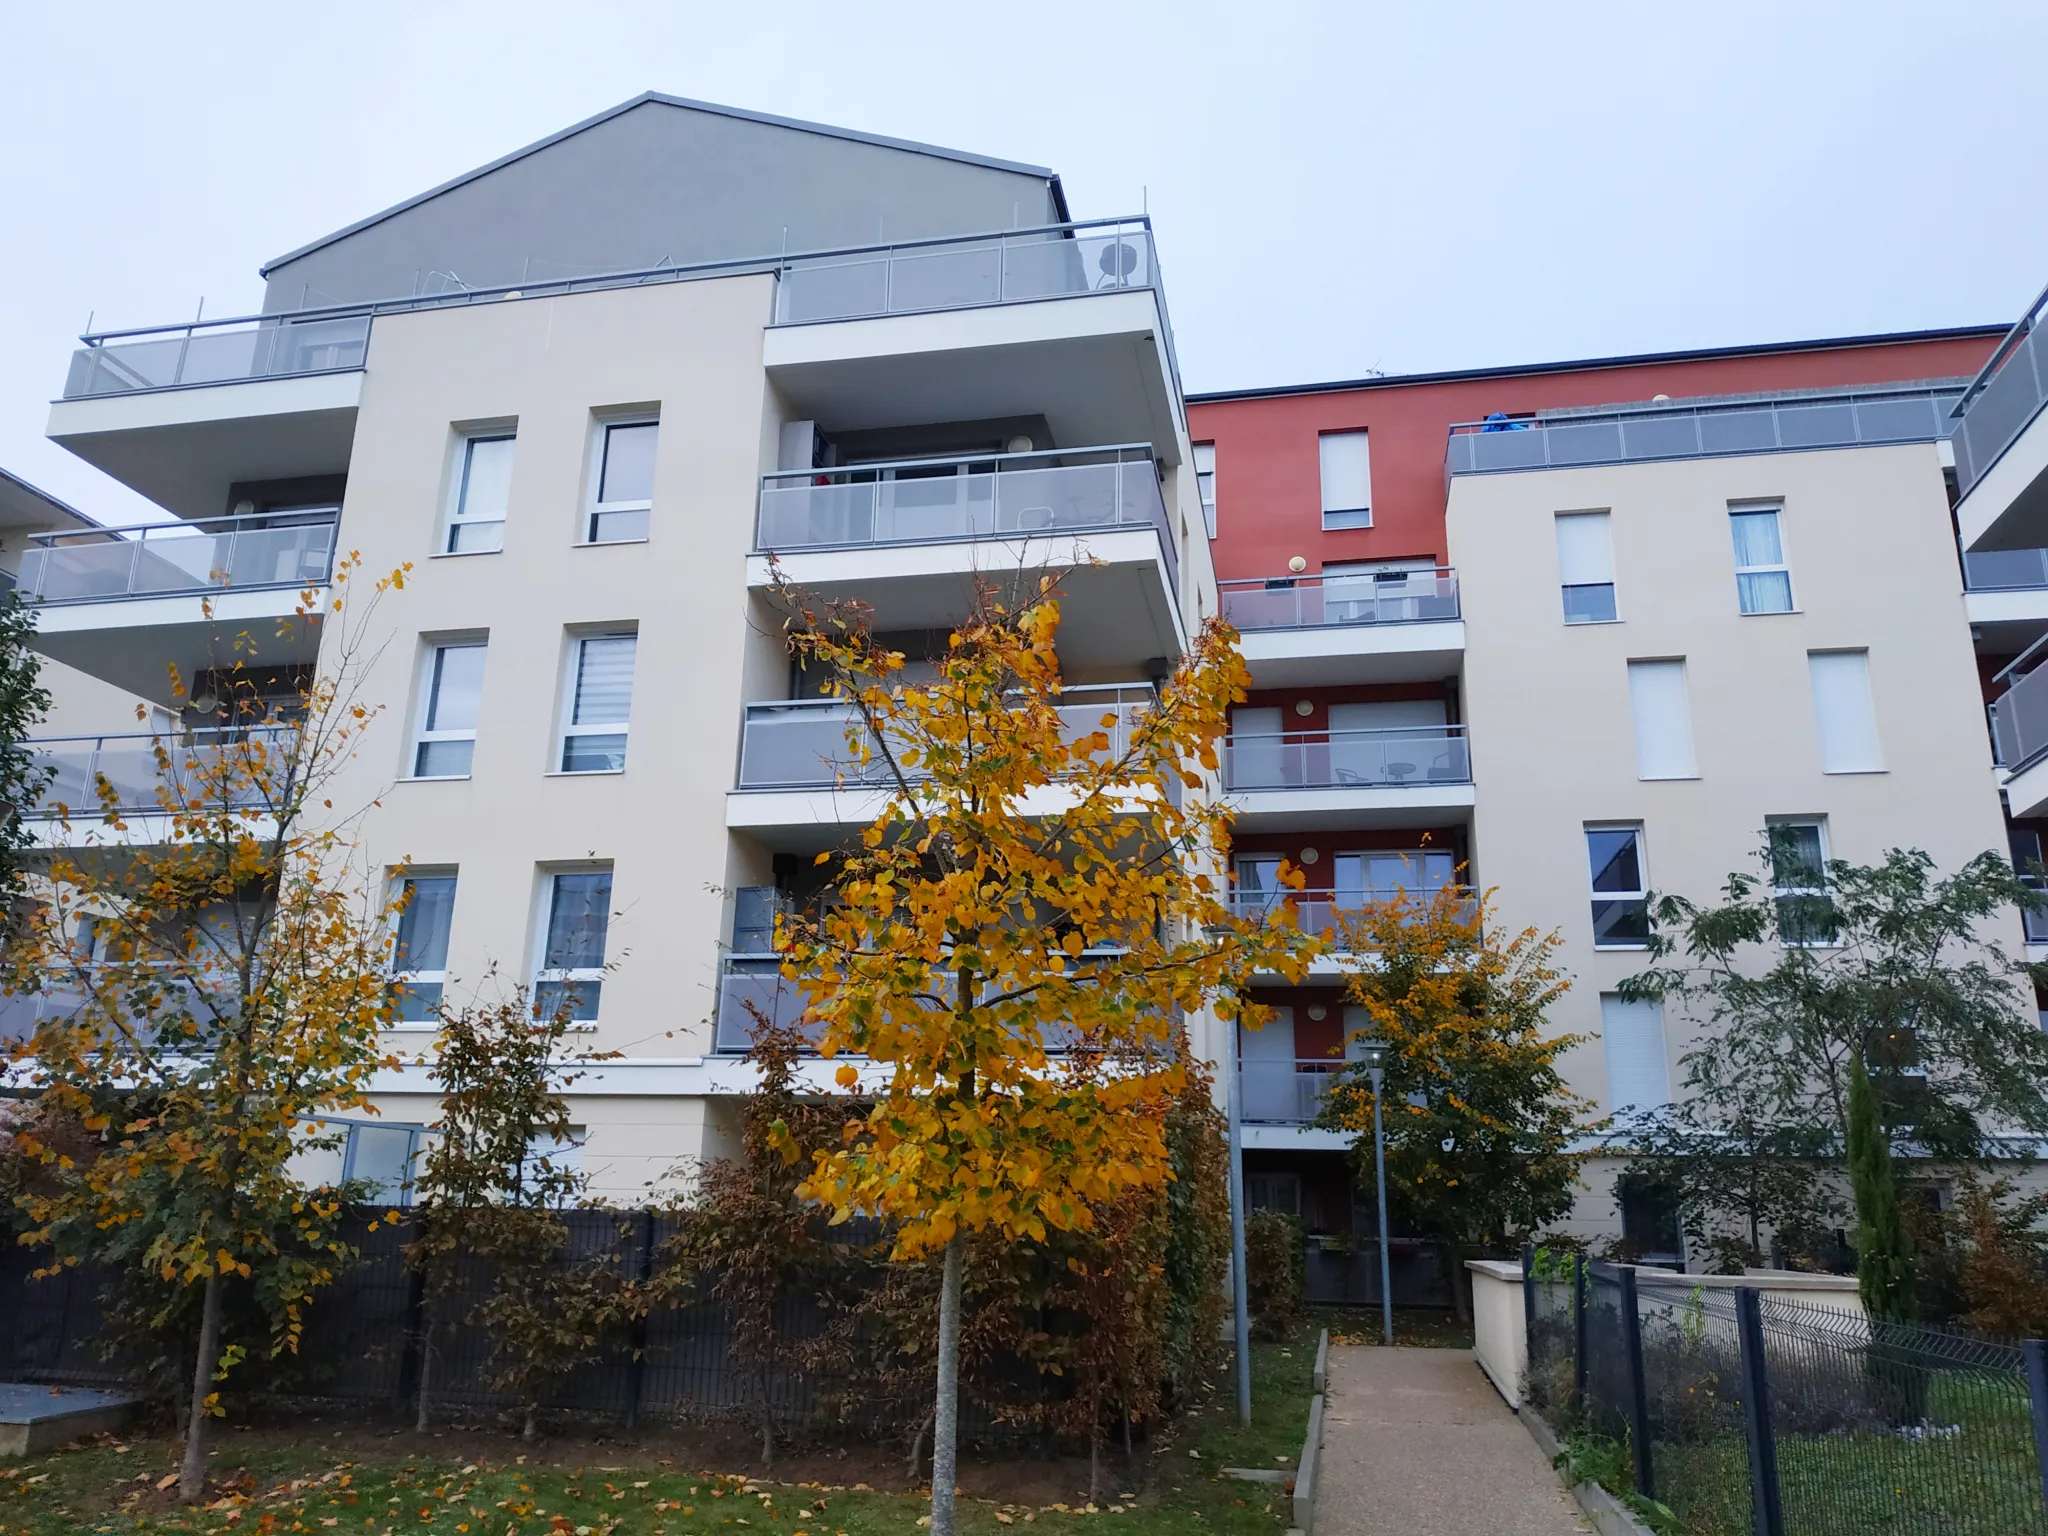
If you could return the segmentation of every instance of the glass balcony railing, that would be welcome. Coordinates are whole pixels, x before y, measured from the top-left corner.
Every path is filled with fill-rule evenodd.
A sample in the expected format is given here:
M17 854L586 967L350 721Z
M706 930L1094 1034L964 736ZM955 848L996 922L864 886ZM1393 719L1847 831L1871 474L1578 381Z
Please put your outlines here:
M923 240L793 258L781 267L774 323L788 324L995 305L1158 286L1150 226L1140 218L1050 226L972 237Z
M2019 774L2048 752L2048 664L2048 636L2043 636L1998 674L1994 680L2006 682L2008 690L1989 706L1995 761L2009 774Z
M1223 781L1229 790L1377 787L1469 783L1472 775L1464 726L1448 725L1256 735L1231 735L1224 744Z
M1178 558L1150 445L1126 444L1097 448L920 460L776 473L764 477L757 524L757 548L785 553L801 550L1047 536L1130 527L1154 528L1177 590Z
M1244 1122L1258 1124L1304 1125L1314 1121L1330 1088L1347 1065L1335 1057L1297 1060L1244 1060L1239 1064L1240 1114Z
M1948 414L1960 391L1923 387L1818 396L1734 400L1467 422L1451 426L1447 450L1446 475L1483 473L1933 441L1946 434Z
M1404 903L1411 908L1402 921L1410 924L1418 920L1424 907L1435 899L1435 892L1391 887L1354 890L1285 892L1263 891L1232 891L1226 902L1235 917L1258 917L1284 905L1294 910L1296 924L1303 932L1341 940L1340 922L1345 913L1356 912L1369 905ZM1476 898L1469 898L1460 904L1460 911L1468 921L1476 909Z
M51 773L39 807L44 818L67 814L74 819L92 819L108 807L99 788L103 780L113 790L112 809L123 812L149 812L162 809L166 789L175 804L231 786L235 807L257 807L266 803L266 749L290 737L289 728L256 728L33 739L26 742L36 764ZM227 775L216 771L221 760L247 757L247 768ZM159 764L157 750L160 743L168 760L168 775Z
M371 314L315 315L300 318L273 317L192 323L186 326L96 335L73 354L63 396L70 399L314 373L362 369L365 363Z
M1953 407L1951 436L1959 496L1965 496L2027 428L2048 401L2048 359L2042 358L2038 327L2048 312L2048 290L2043 291L2001 342Z
M1453 620L1460 618L1459 588L1455 572L1448 568L1403 571L1371 572L1336 577L1324 575L1219 582L1221 617L1240 631L1391 624Z
M854 714L845 703L828 699L747 705L743 725L738 786L740 790L880 786L890 782L889 770L876 758L861 766L850 760L847 731ZM1152 706L1156 695L1148 687L1105 687L1067 690L1059 709L1069 743L1101 729L1104 716L1114 716L1108 731L1111 756L1123 754L1140 714Z
M330 507L118 528L36 534L22 559L18 587L25 601L55 604L192 594L219 589L297 588L325 584L331 577L339 509Z
M2020 549L1974 552L1965 552L1962 556L1966 590L1973 591L2030 590L2048 588L2048 549Z

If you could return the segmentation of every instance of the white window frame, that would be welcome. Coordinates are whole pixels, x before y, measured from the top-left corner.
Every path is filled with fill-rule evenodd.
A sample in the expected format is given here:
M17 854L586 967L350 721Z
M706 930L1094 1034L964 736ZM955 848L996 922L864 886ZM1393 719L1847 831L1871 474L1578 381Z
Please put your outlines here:
M386 971L390 981L409 987L431 985L439 989L437 1000L444 994L448 976L444 954L442 968L433 970L397 969L398 943L405 915L405 911L394 911L389 920L391 949ZM404 888L418 881L445 879L456 884L459 894L459 872L456 867L411 868L391 875L390 884L394 901ZM400 1032L432 1032L439 1026L432 1020L402 1020L394 1018L387 1028Z
M565 877L604 875L615 879L614 865L605 863L545 869L541 880L534 935L533 1004L538 1006L540 988L547 983L593 982L600 988L598 995L599 1011L602 1005L601 987L605 977L605 966L567 968L549 967L545 964L557 881ZM594 1011L589 1017L572 1017L568 1027L573 1032L591 1032L597 1028L597 1015ZM610 896L607 897L605 949L609 951Z
M1780 556L1778 563L1753 566L1735 565L1738 611L1743 616L1767 616L1797 611L1797 595L1791 575L1783 504L1780 500L1750 503L1729 503L1728 510L1730 519L1731 559L1734 554L1734 518L1745 515L1771 514L1775 520ZM1783 573L1786 582L1787 606L1782 609L1749 609L1742 606L1742 576Z
M448 502L437 556L463 556L499 553L503 551L503 531L507 516L483 517L470 515L467 505L472 457L475 447L482 443L504 442L513 443L516 460L517 426L493 426L464 430L458 434L455 459L451 472ZM484 527L495 524L499 530L498 542L488 548L457 549L456 543L461 530L471 527Z
M1815 728L1823 775L1885 773L1882 738L1877 718L1874 679L1867 647L1808 651L1809 681L1813 700ZM1831 661L1841 657L1860 658L1860 692L1853 691L1848 695L1834 694L1835 702L1847 702L1856 710L1856 721L1837 721L1868 727L1867 757L1844 763L1854 755L1850 749L1861 744L1840 735L1831 737L1827 728L1828 713L1824 705L1821 678L1823 657Z
M1663 782L1699 779L1696 743L1690 712L1689 669L1684 657L1631 658L1626 661L1638 782ZM1674 704L1664 688L1675 676L1675 704L1666 723L1672 728L1668 737L1660 736L1656 729L1658 706ZM1668 760L1656 762L1661 750Z
M1767 853L1771 834L1779 828L1810 827L1816 831L1820 884L1781 884L1779 871L1774 860L1771 868L1773 905L1778 911L1778 941L1786 947L1811 948L1840 948L1838 937L1807 939L1787 939L1784 935L1783 902L1788 899L1826 896L1825 871L1830 858L1828 819L1825 815L1787 815L1767 817L1766 822Z
M1563 611L1563 622L1570 627L1623 621L1619 609L1619 592L1613 546L1612 510L1605 508L1582 508L1553 513L1553 548L1557 560L1561 606L1569 591L1605 587L1610 594L1611 616L1602 618L1572 618L1568 605ZM1603 582L1573 582L1565 579L1569 573L1564 568L1564 543L1561 536L1566 519L1591 519L1598 518L1604 534L1607 579Z
M419 673L417 708L406 760L406 778L426 782L463 780L472 777L474 765L474 745L478 734L477 727L429 729L438 690L441 658L448 650L474 648L485 651L488 667L488 637L483 635L430 636L424 640ZM460 774L423 774L418 772L421 750L425 744L445 741L467 741L472 745L470 769Z
M637 625L627 624L569 630L562 672L562 681L550 775L579 777L624 773L624 753L619 768L571 768L564 766L570 742L579 736L624 736L630 750L631 687L628 694L628 720L615 723L576 724L574 718L584 645L592 640L634 639L635 684L637 684Z
M1192 459L1198 496L1202 509L1208 537L1213 540L1217 534L1217 520L1215 482L1216 466L1216 445L1213 441L1192 444Z
M1319 502L1321 506L1321 526L1326 531L1354 529L1368 529L1372 527L1371 455L1369 430L1363 426L1325 430L1318 433ZM1357 438L1365 455L1366 501L1361 506L1330 507L1329 476L1325 459L1326 445L1330 440Z
M1635 901L1647 904L1649 889L1645 827L1641 821L1591 822L1583 824L1580 848L1588 869L1589 918L1592 904ZM1634 835L1640 885L1630 891L1602 891L1593 886L1594 872L1591 859L1590 838L1592 834L1628 832ZM1640 952L1648 948L1647 942L1607 943L1598 942L1596 929L1595 951Z
M647 426L657 427L656 452L658 464L660 415L657 411L594 418L588 474L587 504L582 513L578 544L591 546L646 542L651 534L651 498L604 502L600 500L610 434L614 429ZM636 536L621 538L597 538L598 521L601 516L639 511L644 516L643 531Z

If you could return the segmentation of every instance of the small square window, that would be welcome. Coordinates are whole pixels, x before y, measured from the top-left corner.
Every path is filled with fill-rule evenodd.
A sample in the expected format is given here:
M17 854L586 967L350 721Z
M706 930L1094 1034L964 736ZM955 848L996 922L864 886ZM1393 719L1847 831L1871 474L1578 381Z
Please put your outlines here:
M1650 938L1646 873L1642 847L1642 828L1638 826L1586 827L1592 898L1591 908L1596 948L1647 948Z
M655 421L601 423L598 435L593 480L593 503L586 518L585 541L590 543L643 541L648 535L659 426Z
M508 433L470 436L462 440L453 482L442 553L491 553L501 549L516 437Z
M420 691L421 703L410 774L416 778L459 778L469 776L472 767L486 648L484 640L447 643L429 647L424 657Z

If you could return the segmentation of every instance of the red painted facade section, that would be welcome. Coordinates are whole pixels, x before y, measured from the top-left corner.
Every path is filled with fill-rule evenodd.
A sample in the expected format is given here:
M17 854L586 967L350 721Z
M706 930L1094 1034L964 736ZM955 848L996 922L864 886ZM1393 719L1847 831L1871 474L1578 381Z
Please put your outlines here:
M1429 557L1446 562L1446 444L1449 427L1500 411L1511 415L1561 407L1646 402L1661 393L1675 398L1808 388L1845 387L1975 375L2000 338L1988 333L1716 357L1643 361L1409 383L1397 378L1313 393L1205 399L1188 404L1191 439L1216 444L1217 537L1211 546L1219 580L1287 575L1289 558L1301 556L1312 574L1328 562ZM1362 428L1368 432L1374 527L1324 532L1321 523L1319 434Z

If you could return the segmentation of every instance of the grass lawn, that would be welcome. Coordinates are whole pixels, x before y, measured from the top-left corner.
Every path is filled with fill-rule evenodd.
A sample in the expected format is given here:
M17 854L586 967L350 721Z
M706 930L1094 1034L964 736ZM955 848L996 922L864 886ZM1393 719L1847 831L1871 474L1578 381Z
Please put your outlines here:
M406 1532L454 1536L694 1536L710 1532L754 1536L914 1536L927 1509L925 1498L852 1486L754 1480L738 1467L687 1471L648 1446L578 1445L591 1462L572 1466L542 1443L528 1448L512 1437L468 1437L460 1453L408 1432L378 1435L359 1424L333 1436L325 1423L219 1432L210 1503L188 1510L155 1486L176 1467L180 1447L168 1438L111 1439L0 1468L0 1536L72 1536L77 1533L297 1532L393 1536ZM1271 1536L1292 1524L1287 1487L1223 1479L1222 1466L1293 1467L1305 1433L1318 1319L1284 1343L1254 1346L1254 1423L1240 1428L1227 1369L1208 1408L1165 1432L1129 1476L1111 1456L1113 1497L1091 1510L1082 1492L1045 1504L964 1498L961 1530L985 1536L1002 1531L1068 1532L1107 1520L1129 1536Z

